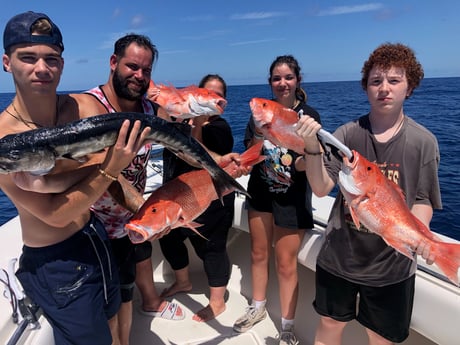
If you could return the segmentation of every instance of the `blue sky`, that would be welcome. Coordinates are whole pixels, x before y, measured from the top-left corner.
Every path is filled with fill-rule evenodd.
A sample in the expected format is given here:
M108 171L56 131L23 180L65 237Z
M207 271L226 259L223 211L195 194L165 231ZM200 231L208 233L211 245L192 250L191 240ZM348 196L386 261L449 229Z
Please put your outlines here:
M197 83L202 76L208 73L220 73L229 85L262 84L267 82L269 65L277 55L293 54L301 64L304 81L359 80L361 65L372 50L383 42L401 42L412 47L424 67L426 77L441 77L460 76L460 19L460 1L456 0L338 1L303 0L271 1L250 0L212 1L128 1L110 0L43 1L10 1L1 8L0 19L2 31L7 20L15 14L29 10L47 13L59 26L63 34L65 67L59 88L60 91L81 90L106 82L109 73L108 62L116 39L129 32L141 33L149 36L159 49L159 61L155 64L152 76L155 81L182 86ZM11 75L0 71L0 92L15 91Z

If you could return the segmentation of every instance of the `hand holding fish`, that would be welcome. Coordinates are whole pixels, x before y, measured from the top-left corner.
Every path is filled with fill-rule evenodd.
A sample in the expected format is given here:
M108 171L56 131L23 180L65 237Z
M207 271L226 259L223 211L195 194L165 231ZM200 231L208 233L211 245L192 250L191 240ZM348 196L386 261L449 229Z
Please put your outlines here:
M121 171L132 161L140 149L146 142L150 133L150 127L145 127L140 133L141 127L141 121L136 120L130 132L129 133L130 121L128 120L124 120L115 143L108 151L105 160L101 165L101 169L111 176L118 176Z
M189 123L192 127L198 127L198 126L202 127L209 123L209 115L200 115L202 116L198 116L191 119Z
M224 166L227 173L234 178L238 178L244 175L248 175L252 168L253 162L246 162L246 159L242 160L245 162L242 162L241 155L235 152L233 152L219 157L218 162L219 166ZM258 145L260 151L262 143Z
M149 88L147 91L146 95L148 99L154 102L156 102L156 100L159 96L160 94L160 90L158 87L152 86L153 84L151 83Z
M425 259L427 264L431 265L435 262L436 258L435 252L431 250L431 246L428 242L420 241L420 242L415 249L416 253L421 256Z
M303 115L305 116L301 116L297 123L295 131L302 138L304 142L304 150L311 153L316 152L320 152L321 148L320 149L320 144L317 136L318 132L321 128L321 125L317 122L311 117L307 115Z

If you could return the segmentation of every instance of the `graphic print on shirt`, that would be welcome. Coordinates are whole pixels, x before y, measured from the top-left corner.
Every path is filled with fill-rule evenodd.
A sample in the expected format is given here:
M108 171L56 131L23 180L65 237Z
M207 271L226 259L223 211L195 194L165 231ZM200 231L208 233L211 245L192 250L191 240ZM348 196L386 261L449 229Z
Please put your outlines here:
M104 224L109 238L120 238L126 236L127 232L124 228L125 223L131 218L132 213L117 203L107 191L90 207ZM146 186L147 174L146 169L153 144L149 143L141 148L131 163L122 171L122 175L142 194ZM100 87L97 87L85 92L94 96L104 105L108 112L112 113L116 111L105 96ZM142 102L144 113L154 116L154 109L151 103L144 98Z
M265 139L264 144L264 153L267 157L264 162L262 177L269 187L269 192L280 193L284 193L292 183L291 175L293 158L288 149L277 146Z

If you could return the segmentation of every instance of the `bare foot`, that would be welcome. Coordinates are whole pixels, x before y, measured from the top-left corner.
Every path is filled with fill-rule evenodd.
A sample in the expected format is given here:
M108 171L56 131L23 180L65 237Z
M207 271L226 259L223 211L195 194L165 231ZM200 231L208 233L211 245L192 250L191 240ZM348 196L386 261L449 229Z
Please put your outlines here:
M212 320L225 311L226 307L226 305L224 304L218 307L217 306L213 306L210 304L204 308L200 310L194 315L193 315L192 319L198 322L206 322Z
M142 306L142 310L146 312L161 312L167 305L168 301L164 300L160 300L160 303L155 307L148 306L144 305Z
M180 284L176 282L169 287L163 290L160 296L164 298L165 297L170 297L178 293L186 293L191 291L192 289L192 284L189 282L184 284Z

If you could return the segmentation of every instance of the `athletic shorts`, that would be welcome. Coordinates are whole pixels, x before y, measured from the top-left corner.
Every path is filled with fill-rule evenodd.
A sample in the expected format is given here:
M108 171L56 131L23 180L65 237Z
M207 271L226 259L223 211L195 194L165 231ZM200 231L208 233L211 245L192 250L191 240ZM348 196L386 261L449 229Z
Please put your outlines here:
M301 229L313 229L313 221L311 207L309 212L306 206L308 203L306 199L306 193L302 193L299 191L295 191L287 195L283 193L274 193L270 192L264 183L253 182L248 184L247 192L252 196L246 199L248 202L249 208L259 212L263 212L272 213L276 225L284 228L296 230Z
M108 322L118 311L120 306L120 292L118 275L109 240L102 223L93 216L84 228L67 239L59 243L49 246L36 248L24 246L17 275L27 296L40 306L52 327L56 344L104 345L113 343Z
M151 242L147 241L137 244L133 244L129 238L129 236L125 236L117 239L110 239L118 270L120 282L121 297L122 303L129 302L133 300L136 272L136 264L151 257L152 250L152 246Z
M135 247L135 259L136 263L138 263L151 258L152 252L152 243L149 241L145 241L134 245Z
M403 342L408 337L412 311L415 285L415 275L399 283L381 287L374 287L357 284L331 274L317 265L316 270L316 296L313 305L318 314L332 318L338 321L347 322L355 319L365 327L375 332L390 341L397 343ZM359 294L358 311L356 315L356 302Z

